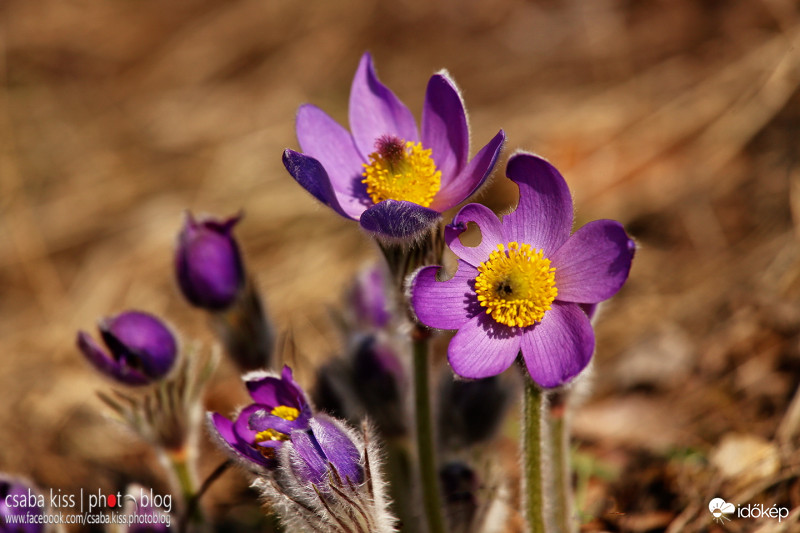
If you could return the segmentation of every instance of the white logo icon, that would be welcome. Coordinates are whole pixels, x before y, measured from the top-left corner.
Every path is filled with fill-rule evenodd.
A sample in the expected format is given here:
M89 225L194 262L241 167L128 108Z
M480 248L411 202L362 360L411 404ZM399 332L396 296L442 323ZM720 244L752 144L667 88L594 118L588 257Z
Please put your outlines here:
M721 498L714 498L709 503L709 510L713 516L713 520L718 523L722 523L726 520L731 520L727 515L731 515L735 512L736 508L733 503L728 503Z

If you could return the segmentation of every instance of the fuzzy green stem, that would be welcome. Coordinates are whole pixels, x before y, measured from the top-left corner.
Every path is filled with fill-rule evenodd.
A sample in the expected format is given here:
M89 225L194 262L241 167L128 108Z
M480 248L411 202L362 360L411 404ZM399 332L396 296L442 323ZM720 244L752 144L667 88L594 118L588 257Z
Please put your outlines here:
M423 501L425 514L428 526L428 533L444 533L445 529L442 511L442 503L436 462L429 391L428 366L428 346L429 334L418 326L412 332L413 346L414 385L417 448Z
M186 531L189 522L199 524L204 521L201 509L197 506L190 508L191 503L194 499L197 492L195 477L191 460L185 450L177 452L166 451L167 460L172 470L176 487L180 491L181 497L181 509L191 511L187 520L183 520L179 527L180 531Z
M530 379L526 377L525 384L523 414L524 425L523 434L524 478L523 495L523 507L528 528L526 533L543 533L547 532L545 515L544 486L544 470L543 466L544 454L542 443L543 391Z
M567 392L559 394L558 401L550 401L549 412L551 448L553 453L554 471L554 509L558 530L568 533L576 530L577 522L572 518L571 466L570 461L570 444L568 416Z

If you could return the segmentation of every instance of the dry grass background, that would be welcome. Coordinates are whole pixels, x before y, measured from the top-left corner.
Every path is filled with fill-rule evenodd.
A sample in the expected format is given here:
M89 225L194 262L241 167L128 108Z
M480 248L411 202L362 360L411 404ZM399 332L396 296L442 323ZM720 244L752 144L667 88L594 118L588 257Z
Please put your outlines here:
M597 0L398 1L181 0L8 0L0 5L2 39L0 61L0 352L0 470L26 474L45 488L114 487L130 476L159 484L153 457L102 417L94 391L109 387L86 366L73 345L76 329L91 329L98 316L138 307L167 317L184 335L210 341L203 317L189 309L173 286L171 266L172 245L185 209L224 215L243 209L247 215L237 232L278 325L297 331L301 352L316 360L338 350L325 315L354 271L376 252L353 225L319 206L288 177L279 160L282 149L296 146L292 121L298 104L313 101L344 123L350 82L361 52L372 51L381 77L419 115L425 83L432 72L446 66L462 88L470 114L474 149L502 127L509 135L506 156L516 147L543 154L561 169L574 191L579 219L615 218L624 222L641 245L629 283L600 317L595 392L575 417L583 455L581 488L592 531L713 531L705 505L711 497L789 506L796 525L800 506L798 438L800 402L795 396L800 378L800 166L800 14L795 1ZM225 367L208 397L214 408L229 409L242 398L232 369ZM502 176L502 164L483 200L498 211L514 204L514 190ZM724 527L731 531L777 531L778 523L735 520ZM312 373L300 368L300 380L308 383ZM218 459L214 455L203 464L206 472Z

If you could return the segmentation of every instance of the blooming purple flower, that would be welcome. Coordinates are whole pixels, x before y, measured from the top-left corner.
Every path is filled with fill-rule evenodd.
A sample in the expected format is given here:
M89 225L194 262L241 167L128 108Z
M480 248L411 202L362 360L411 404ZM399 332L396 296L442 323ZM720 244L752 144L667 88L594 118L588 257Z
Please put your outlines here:
M256 466L271 469L277 466L277 452L288 439L294 430L304 430L308 427L311 416L311 409L304 392L294 380L291 368L284 366L281 376L277 377L263 373L253 373L245 376L245 383L254 403L242 409L234 421L216 413L210 415L212 432L229 452L237 459L246 459Z
M86 358L101 372L120 382L131 385L143 385L164 377L171 369L177 357L177 344L174 336L163 322L151 314L139 311L127 311L115 316L101 320L98 327L107 350L103 349L87 332L79 331L77 339L77 345Z
M370 54L364 53L351 86L349 106L350 133L320 109L312 105L301 106L297 113L296 132L303 154L287 149L283 157L284 165L297 182L315 197L344 217L360 221L362 228L390 242L412 239L422 234L439 221L441 213L457 205L477 190L491 172L504 140L502 130L469 161L469 129L461 94L445 71L435 74L428 83L422 116L421 135L410 111L376 76Z
M192 305L212 311L224 310L234 303L245 281L245 273L238 245L232 234L233 227L240 221L241 215L222 220L208 219L198 221L188 212L183 228L179 236L175 259L176 278L183 294Z
M37 533L43 531L44 527L42 523L38 523L28 518L41 517L44 512L45 498L27 483L0 473L0 532L17 533Z
M580 305L597 303L613 296L627 280L635 246L619 222L608 220L593 221L570 236L573 220L572 198L565 181L558 171L546 161L530 154L522 153L510 157L506 175L519 185L520 197L516 210L501 219L483 205L471 204L461 209L445 232L446 242L459 259L457 273L447 282L436 281L438 266L425 267L417 273L410 286L411 304L420 322L432 328L458 330L449 345L448 359L455 372L463 377L481 378L499 374L509 367L520 352L532 379L542 387L556 387L569 381L588 364L594 349L594 335L589 318ZM474 247L465 246L458 238L471 221L481 229L482 242Z
M292 431L290 438L291 443L288 453L289 465L300 484L313 484L323 491L327 490L329 476L333 475L356 484L363 483L365 475L361 458L361 452L355 443L353 438L341 423L323 415L317 415L309 421L308 429Z

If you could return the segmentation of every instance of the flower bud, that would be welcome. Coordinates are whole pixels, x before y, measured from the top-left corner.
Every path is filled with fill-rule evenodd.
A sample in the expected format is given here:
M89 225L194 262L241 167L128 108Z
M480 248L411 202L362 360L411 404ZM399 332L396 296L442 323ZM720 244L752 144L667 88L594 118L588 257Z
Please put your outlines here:
M183 294L192 305L212 311L224 310L233 304L245 282L245 273L238 245L232 234L233 227L240 221L241 215L222 220L209 219L198 221L189 213L178 239L175 262L177 280Z
M78 347L90 362L102 373L122 383L130 385L143 385L164 377L172 368L177 356L177 344L174 336L161 320L150 314L139 311L128 311L100 321L98 327L107 350L103 349L87 332L79 331L77 341Z
M42 495L27 483L10 477L4 474L0 474L0 531L5 531L17 533L38 533L44 530L44 526L40 523L30 519L36 516L41 517L44 512L45 499Z
M407 387L406 375L401 363L391 346L374 336L369 336L360 341L352 355L353 375L353 383L368 416L377 424L380 434L385 437L399 436L406 432L404 401L404 393Z
M500 376L468 381L453 379L451 372L445 372L440 383L438 412L439 434L443 445L451 449L461 449L488 440L493 437L501 424L512 394L508 383Z
M390 321L390 301L387 294L388 284L388 274L382 266L376 265L370 268L361 271L357 276L348 296L356 323L371 328L383 328Z
M441 467L439 473L446 514L448 518L451 531L459 532L476 530L473 526L479 505L477 495L480 489L480 483L474 470L466 463L459 461L452 461Z
M360 451L349 435L332 419L321 415L310 420L308 430L294 430L291 435L291 449L289 459L292 471L302 485L313 484L323 492L328 492L330 480L337 477L346 483L359 484L364 481L364 472L360 459Z
M287 532L332 533L363 532L388 533L396 531L386 495L387 485L382 479L378 451L371 442L369 430L365 427L361 433L352 430L339 421L323 415L317 415L310 420L308 428L292 431L290 439L281 450L274 476L261 476L254 483L279 516Z

